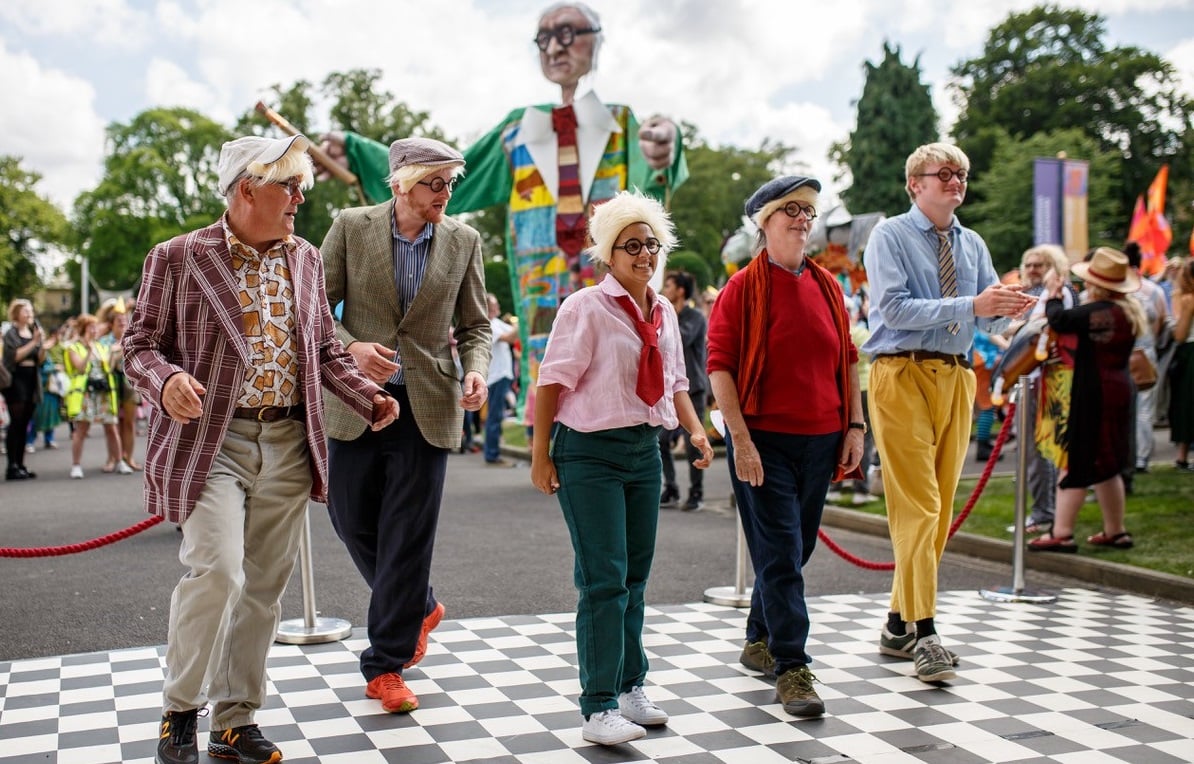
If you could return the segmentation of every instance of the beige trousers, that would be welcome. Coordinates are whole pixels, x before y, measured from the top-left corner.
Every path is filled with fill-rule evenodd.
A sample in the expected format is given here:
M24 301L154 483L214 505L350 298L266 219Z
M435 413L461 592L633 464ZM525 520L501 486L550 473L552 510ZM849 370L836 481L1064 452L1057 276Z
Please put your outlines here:
M171 601L164 690L164 711L190 710L212 702L211 730L221 730L252 723L254 713L263 703L266 688L265 661L279 623L280 599L293 570L312 479L304 424L293 419L267 424L233 418L197 504L183 524L179 560L189 569L175 588Z

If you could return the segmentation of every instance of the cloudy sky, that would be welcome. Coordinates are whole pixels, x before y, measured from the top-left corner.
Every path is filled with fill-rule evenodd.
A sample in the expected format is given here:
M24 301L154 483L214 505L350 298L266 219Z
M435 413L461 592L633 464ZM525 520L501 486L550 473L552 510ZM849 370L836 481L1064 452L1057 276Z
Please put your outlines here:
M517 105L554 100L559 92L541 77L531 37L545 0L33 0L0 0L0 153L24 157L24 166L45 176L39 189L64 208L100 178L106 124L126 121L148 106L189 106L227 125L267 93L269 85L305 79L318 83L330 72L362 67L382 69L384 86L413 108L430 112L432 121L465 146ZM807 3L772 0L590 0L601 16L607 39L592 85L606 102L629 103L641 117L657 112L692 122L711 143L757 148L765 137L798 147L797 162L829 182L835 170L825 157L830 144L847 136L862 86L863 62L879 60L885 38L902 47L906 63L918 56L947 130L955 112L945 88L949 67L980 52L988 30L1011 11L1032 8L1030 0L841 0ZM1062 5L1097 11L1106 17L1110 41L1156 52L1177 66L1187 90L1194 95L1194 0L1063 0Z

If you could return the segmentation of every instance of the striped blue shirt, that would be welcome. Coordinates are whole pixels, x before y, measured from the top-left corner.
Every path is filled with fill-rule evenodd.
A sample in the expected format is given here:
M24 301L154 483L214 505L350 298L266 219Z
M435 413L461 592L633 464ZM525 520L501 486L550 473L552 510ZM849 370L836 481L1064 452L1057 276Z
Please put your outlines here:
M435 226L428 222L413 242L401 234L398 228L396 219L391 215L393 257L394 261L395 283L400 304L404 317L421 286L425 270L427 257ZM400 368L389 380L390 384L405 385L404 370ZM401 364L401 358L394 358Z
M1007 318L975 318L974 297L999 280L986 245L977 233L960 225L955 215L948 231L955 259L958 297L942 298L938 269L938 240L933 222L914 204L908 212L883 221L872 232L866 246L864 262L871 291L871 306L868 319L871 334L861 350L873 358L878 355L908 350L921 350L963 355L968 353L977 327L989 333L998 333L1009 323ZM958 334L951 334L947 328L953 321L961 325Z

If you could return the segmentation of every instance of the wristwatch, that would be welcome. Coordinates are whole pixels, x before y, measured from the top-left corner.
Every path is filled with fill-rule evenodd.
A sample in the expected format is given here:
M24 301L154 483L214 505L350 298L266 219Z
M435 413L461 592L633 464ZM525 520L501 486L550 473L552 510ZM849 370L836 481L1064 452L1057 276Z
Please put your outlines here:
M867 427L865 422L850 422L848 426L849 429L854 429L861 430L865 435L867 432Z

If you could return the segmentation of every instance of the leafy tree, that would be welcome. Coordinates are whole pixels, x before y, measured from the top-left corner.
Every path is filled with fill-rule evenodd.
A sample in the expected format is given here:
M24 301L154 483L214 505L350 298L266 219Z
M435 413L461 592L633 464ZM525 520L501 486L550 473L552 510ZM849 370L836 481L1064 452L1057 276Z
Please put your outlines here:
M683 128L690 179L674 193L670 207L680 243L684 250L700 256L707 264L711 273L724 273L719 253L725 240L741 226L745 200L762 184L776 175L774 168L782 163L793 150L780 144L765 140L757 151L727 146L715 148L705 143L695 126L685 122Z
M950 85L962 113L954 129L955 138L969 154L977 178L993 165L1000 129L1016 141L1051 131L1076 127L1095 140L1100 151L1121 153L1120 213L1116 216L1115 238L1123 239L1136 195L1143 192L1161 162L1190 163L1190 148L1182 139L1191 129L1192 103L1180 91L1173 66L1156 55L1133 46L1109 47L1105 41L1105 20L1101 15L1049 5L1014 14L991 30L981 56L959 63L952 71L957 80ZM1024 204L1022 199L1004 199L1006 205Z
M21 297L27 298L40 286L36 259L45 255L48 248L67 241L68 225L65 215L51 202L36 192L35 187L41 176L34 172L23 169L19 158L5 155L0 157L0 273L0 303L6 311L9 300Z
M126 289L138 279L145 255L153 245L179 234L211 223L221 215L225 205L217 193L217 163L220 146L231 137L224 127L193 110L182 108L153 108L140 113L128 124L113 123L106 131L110 150L105 160L105 174L96 188L80 195L75 203L73 222L80 253L90 259L91 276L101 288Z
M1018 266L1022 252L1033 245L1033 160L1037 157L1054 157L1063 150L1067 156L1089 161L1087 216L1089 242L1092 247L1102 244L1122 246L1122 238L1113 233L1119 223L1120 207L1119 197L1121 161L1118 152L1102 150L1095 140L1079 129L1074 128L1035 135L1021 140L1003 133L997 135L991 169L985 174L975 179L975 186L983 191L982 200L965 205L961 214L968 225L972 218L981 221L972 225L987 243L997 270L1003 272Z
M932 103L929 87L922 82L919 56L908 66L901 61L901 50L884 41L884 57L878 65L866 61L863 93L857 104L856 126L846 142L835 144L831 149L831 158L848 170L853 185L841 193L848 209L856 213L881 212L891 215L907 210L908 198L904 189L904 168L907 155L914 147L936 140L938 117Z

